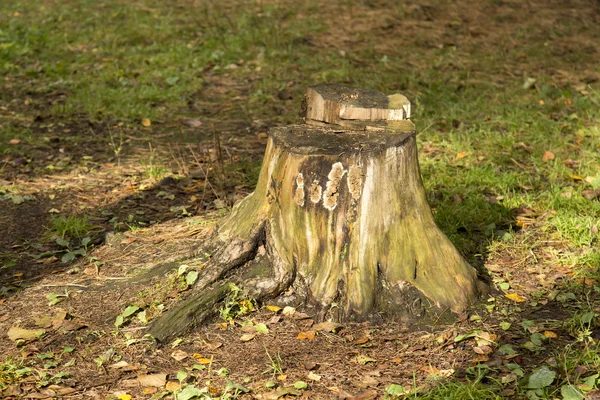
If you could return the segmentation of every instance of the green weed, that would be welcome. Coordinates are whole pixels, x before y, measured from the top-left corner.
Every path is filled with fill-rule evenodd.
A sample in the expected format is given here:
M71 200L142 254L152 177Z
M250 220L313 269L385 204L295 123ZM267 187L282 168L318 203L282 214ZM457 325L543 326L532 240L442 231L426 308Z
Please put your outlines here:
M19 382L22 379L32 374L32 370L29 368L23 365L22 361L17 361L9 358L4 361L0 363L0 389L5 389L12 384Z
M68 238L73 239L80 239L90 234L94 227L89 221L88 217L84 215L71 215L65 216L59 215L61 216L53 216L50 221L48 229L53 234L62 239Z

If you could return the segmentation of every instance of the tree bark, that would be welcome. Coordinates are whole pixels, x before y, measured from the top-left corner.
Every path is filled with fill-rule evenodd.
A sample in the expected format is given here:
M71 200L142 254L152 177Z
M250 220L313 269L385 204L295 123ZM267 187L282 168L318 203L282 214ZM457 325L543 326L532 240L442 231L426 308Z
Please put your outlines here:
M228 282L236 283L257 300L272 298L285 304L302 305L311 310L317 319L332 319L338 321L363 320L370 317L397 318L407 322L428 315L438 315L446 310L459 313L475 301L478 294L478 283L475 271L462 257L436 225L427 202L419 171L414 125L409 121L410 107L404 97L378 96L378 92L324 85L308 89L307 124L273 128L270 134L258 183L253 193L235 205L230 216L221 224L207 246L214 250L193 295L164 314L151 326L150 333L160 340L165 340L202 321L227 293Z

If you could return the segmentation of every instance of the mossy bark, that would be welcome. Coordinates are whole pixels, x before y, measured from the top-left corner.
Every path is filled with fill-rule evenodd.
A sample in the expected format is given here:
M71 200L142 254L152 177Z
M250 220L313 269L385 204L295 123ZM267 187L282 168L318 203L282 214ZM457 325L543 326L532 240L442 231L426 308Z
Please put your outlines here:
M200 280L195 294L175 307L171 315L182 315L180 310L190 310L189 303L199 303L203 292L213 299L214 285L221 287L223 279L234 281L258 299L279 297L286 301L314 308L317 319L331 318L340 321L361 320L373 315L398 316L405 320L419 316L426 306L421 300L428 300L431 310L461 312L477 298L477 275L436 225L427 202L419 171L414 125L406 120L389 122L375 129L355 131L347 128L297 125L272 129L256 191L235 205L231 214L217 230L209 244L215 251ZM165 339L190 326L173 328L159 320L149 330L156 338ZM235 271L251 268L253 264L268 265L271 272L246 279ZM188 315L190 322L199 320ZM173 318L167 314L160 319Z

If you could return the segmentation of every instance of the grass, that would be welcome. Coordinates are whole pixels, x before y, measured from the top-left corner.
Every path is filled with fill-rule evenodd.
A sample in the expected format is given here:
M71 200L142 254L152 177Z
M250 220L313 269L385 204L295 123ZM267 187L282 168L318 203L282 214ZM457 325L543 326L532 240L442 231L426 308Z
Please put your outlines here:
M89 235L94 226L90 224L87 216L73 215L66 216L52 216L48 229L54 235L63 239L67 238L80 239Z

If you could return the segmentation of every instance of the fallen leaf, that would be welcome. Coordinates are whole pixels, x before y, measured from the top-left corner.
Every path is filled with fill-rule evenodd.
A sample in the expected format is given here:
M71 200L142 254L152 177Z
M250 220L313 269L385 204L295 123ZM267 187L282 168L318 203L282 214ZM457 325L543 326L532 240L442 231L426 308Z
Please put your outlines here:
M195 353L191 356L195 359L201 364L211 364L212 362L212 360L202 356L201 354Z
M318 331L331 332L335 333L343 327L343 325L335 322L327 321L315 325L313 328Z
M148 387L161 387L165 386L166 382L167 374L151 374L149 375L142 375L137 378L141 386Z
M247 342L255 338L256 336L257 335L252 333L248 333L243 335L238 339L243 342Z
M400 363L402 362L402 358L395 358L390 361L393 363Z
M297 336L298 339L303 340L305 339L312 340L315 338L315 331L306 331L304 332L299 332Z
M171 353L171 357L175 359L177 361L181 361L188 357L188 354L182 350L176 349Z
M117 397L120 400L131 400L132 398L132 396L128 394L122 394Z
M509 294L505 294L505 297L513 301L519 303L524 302L527 300L515 293L511 293Z
M201 126L202 126L202 122L198 119L185 119L181 120L181 122L182 124L193 128L197 128Z
M21 143L21 140L17 138L13 138L15 139L12 139L8 142L11 144L15 145Z
M147 118L142 118L141 121L142 126L147 127L151 126L151 120Z
M379 383L379 381L373 377L368 375L364 375L362 379L363 380L355 382L355 385L362 388L372 387L376 387Z
M44 328L48 328L52 326L52 321L53 323L54 316L42 316L34 319L34 323L37 327Z
M109 365L110 368L119 369L121 369L128 366L129 364L128 362L124 361L119 361L119 362Z
M287 316L291 316L296 312L295 308L294 308L290 306L286 306L282 311L282 315Z
M181 387L179 383L171 381L169 381L164 388L170 392L172 392L176 390L179 390Z
M15 341L20 339L25 340L33 340L38 338L47 332L45 329L41 329L35 330L25 329L17 327L12 327L8 330L7 335L10 340Z
M317 374L312 371L310 371L307 376L308 379L315 381L319 381L321 380L321 376Z
M354 344L361 345L366 343L371 339L368 337L365 337L358 339L354 341Z
M359 354L350 360L361 365L364 365L371 362L376 362L376 360L365 355Z
M466 152L460 152L456 154L456 160L459 160L466 157L469 154Z
M545 151L542 157L542 161L545 162L549 162L547 161L554 160L555 158L555 154L549 151Z
M74 320L63 320L60 326L61 329L66 332L73 331L75 331L86 327L87 325L76 321Z
M434 375L438 375L440 374L440 370L437 368L433 366L425 366L421 368L421 370L429 374Z
M491 354L493 350L490 346L483 345L485 346L477 346L473 347L473 351L478 354L482 355L487 354Z
M142 390L142 394L149 395L151 395L157 393L158 389L155 387L147 387Z
M223 346L223 343L217 342L204 342L204 345L210 350L214 350L219 348Z
M345 399L352 400L369 400L376 399L378 394L376 390L372 389L369 389L354 396L348 397L344 397Z
M269 305L267 305L266 308L271 311L277 313L281 310L282 310L282 308L277 306Z
M282 382L286 380L287 379L287 375L285 374L281 374L277 376L277 380L282 381Z
M544 331L543 334L546 338L554 339L558 338L558 336L555 332L549 331Z

